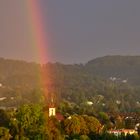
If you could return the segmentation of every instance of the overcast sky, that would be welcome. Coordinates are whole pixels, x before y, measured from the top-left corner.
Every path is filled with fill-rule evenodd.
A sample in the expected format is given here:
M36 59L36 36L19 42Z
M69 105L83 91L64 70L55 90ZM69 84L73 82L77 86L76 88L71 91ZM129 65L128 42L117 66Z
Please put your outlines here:
M46 37L49 36L49 59L48 61L56 62L56 61L64 63L82 63L97 57L108 55L139 55L140 53L140 0L39 0L40 4L39 3L44 24L45 25L44 30ZM37 61L35 49L31 47L31 44L27 30L28 30L28 15L26 11L26 7L25 3L21 0L0 0L0 57L19 59L22 59L32 61Z

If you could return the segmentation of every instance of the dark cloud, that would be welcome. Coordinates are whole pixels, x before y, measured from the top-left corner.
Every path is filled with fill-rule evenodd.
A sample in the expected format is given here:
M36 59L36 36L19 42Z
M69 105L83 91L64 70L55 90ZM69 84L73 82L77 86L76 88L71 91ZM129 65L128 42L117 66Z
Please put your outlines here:
M40 0L43 17L46 27L45 25L44 31L49 38L50 61L58 61L66 63L74 63L85 62L93 58L100 56L115 54L128 55L140 55L140 14L139 16L140 11L139 4L140 6L140 1L124 0L86 0L68 0L70 1L62 0ZM28 34L28 29L27 14L24 8L24 3L18 0L4 0L0 2L0 21L2 22L0 26L0 56L25 59L30 60L36 60L32 47L30 47L31 43Z

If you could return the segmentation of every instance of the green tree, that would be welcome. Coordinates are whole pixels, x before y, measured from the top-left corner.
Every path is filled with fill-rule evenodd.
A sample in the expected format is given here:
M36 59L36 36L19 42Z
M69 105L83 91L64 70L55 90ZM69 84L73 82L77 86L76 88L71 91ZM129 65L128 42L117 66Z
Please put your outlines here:
M79 120L77 115L72 115L74 116L71 116L65 120L64 121L64 129L66 133L66 134L71 135L79 134L80 132L80 125L81 127L80 122L81 124L80 120Z
M65 120L64 121L64 129L66 133L66 134L71 135L87 135L91 133L100 133L101 129L101 125L100 123L95 117L83 115L73 115L69 117Z
M109 118L108 114L104 112L99 112L99 116L98 114L100 120L102 124L106 124L110 121Z
M84 115L83 117L86 123L86 125L89 131L89 133L98 133L96 134L100 133L102 127L98 119L92 116L88 116Z
M1 109L0 110L0 126L3 127L7 127L8 129L9 125L10 119L10 114L8 113L9 112Z
M59 121L58 123L58 120L54 117L49 117L47 122L48 134L47 138L51 140L63 140L63 136L61 130L62 132L61 126Z
M78 138L81 140L90 140L90 138L86 135L82 135Z
M17 121L16 119L19 129L20 133L19 135L24 135L31 139L43 139L45 134L45 120L42 108L40 105L24 105L20 107L17 113L16 117Z
M10 140L11 137L12 139L12 137L9 132L9 129L8 129L4 127L0 127L0 139L3 140Z

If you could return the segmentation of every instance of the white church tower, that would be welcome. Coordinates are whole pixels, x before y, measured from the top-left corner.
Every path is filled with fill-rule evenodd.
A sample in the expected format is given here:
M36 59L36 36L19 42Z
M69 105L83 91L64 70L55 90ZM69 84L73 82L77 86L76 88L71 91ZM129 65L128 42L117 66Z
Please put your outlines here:
M56 109L54 103L54 99L52 97L51 102L49 106L49 117L57 115L56 114Z

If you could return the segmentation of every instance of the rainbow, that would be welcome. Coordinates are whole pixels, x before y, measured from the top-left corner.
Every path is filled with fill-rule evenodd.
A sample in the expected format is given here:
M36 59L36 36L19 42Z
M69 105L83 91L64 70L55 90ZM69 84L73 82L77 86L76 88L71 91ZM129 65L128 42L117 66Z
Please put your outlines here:
M32 45L33 49L35 49L37 53L37 56L39 60L40 64L46 63L48 60L48 44L49 44L47 40L47 36L44 31L45 28L41 12L39 0L25 0L27 11L28 12L26 12L29 23L28 32L29 30L29 35ZM41 74L41 82L43 86L44 95L47 96L47 89L46 84L49 80L47 74L43 69L42 66L40 70Z
M40 5L40 4L38 0L26 0L27 6L27 12L29 24L29 28L31 39L32 45L36 50L37 48L39 61L40 63L44 63L48 60L47 55L48 57L47 53L48 43L46 39L47 39L46 35L44 31L44 27L45 28L41 12Z

